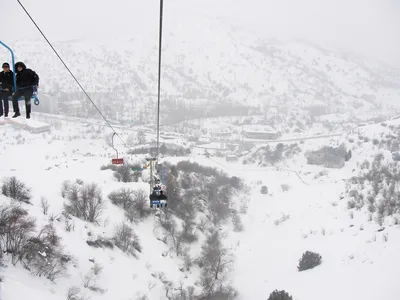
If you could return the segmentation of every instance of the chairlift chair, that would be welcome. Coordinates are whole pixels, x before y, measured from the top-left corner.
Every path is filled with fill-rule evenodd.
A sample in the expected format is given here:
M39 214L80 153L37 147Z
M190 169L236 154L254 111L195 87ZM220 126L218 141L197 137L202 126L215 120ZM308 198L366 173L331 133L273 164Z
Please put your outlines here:
M14 53L12 49L7 45L1 41L0 40L0 45L1 45L7 49L10 52L11 56L12 66L14 81L13 93L15 93L18 89L17 90L16 79L16 75L15 62ZM35 86L32 86L33 90L33 94L31 98L36 106L40 104L40 101L38 97L38 92ZM25 101L25 97L23 96L22 96L17 99L19 101ZM12 97L9 97L8 101L12 101Z

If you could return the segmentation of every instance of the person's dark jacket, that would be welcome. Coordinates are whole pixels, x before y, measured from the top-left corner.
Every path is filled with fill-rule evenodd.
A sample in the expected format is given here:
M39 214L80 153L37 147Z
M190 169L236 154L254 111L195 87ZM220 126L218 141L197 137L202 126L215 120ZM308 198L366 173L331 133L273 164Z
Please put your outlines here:
M10 93L11 92L12 92L13 87L14 83L13 73L12 71L5 73L7 72L2 71L1 73L0 71L0 77L1 89L8 89Z
M19 62L15 64L15 69L17 70L17 67L20 66L22 67L22 71L16 71L16 76L17 89L21 89L34 86L38 86L39 84L39 76L33 70L29 69L27 69L24 63L20 62Z

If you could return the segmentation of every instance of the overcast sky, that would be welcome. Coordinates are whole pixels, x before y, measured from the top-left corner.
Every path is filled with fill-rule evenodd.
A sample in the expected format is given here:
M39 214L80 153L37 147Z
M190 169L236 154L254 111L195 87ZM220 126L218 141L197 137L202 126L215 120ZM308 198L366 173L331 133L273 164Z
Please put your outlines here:
M194 14L218 18L251 30L261 36L285 39L290 38L304 38L316 43L343 50L352 51L388 62L400 68L400 0L165 0L165 13L166 31L169 18L178 18L184 14L183 22L189 22L187 16ZM158 29L158 0L21 0L50 40L62 40L85 37L122 35L127 36L153 34ZM18 38L42 38L16 1L0 0L2 15L2 24L8 24L0 27L0 39L6 42Z

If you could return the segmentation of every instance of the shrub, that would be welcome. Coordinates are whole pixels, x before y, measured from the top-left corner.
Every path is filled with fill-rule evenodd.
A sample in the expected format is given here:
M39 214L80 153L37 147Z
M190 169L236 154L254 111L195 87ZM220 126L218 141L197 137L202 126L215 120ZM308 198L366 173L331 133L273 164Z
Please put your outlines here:
M307 252L303 253L302 257L299 261L298 270L301 271L311 269L321 264L322 260L322 258L320 254L313 252L309 251L305 251Z
M131 169L131 166L128 165L124 165L117 168L114 173L114 177L120 182L129 182L133 181L133 173Z
M135 212L138 218L142 219L150 215L151 211L148 206L149 201L148 198L148 194L143 189L139 189L134 191L133 196L133 200L131 206L128 208Z
M12 254L12 262L15 266L20 259L20 254L26 244L27 244L31 234L35 231L35 219L29 217L28 212L24 209L16 205L0 206L0 256L3 252L7 252Z
M268 194L268 190L267 186L262 186L261 189L261 194Z
M269 295L268 300L291 300L293 299L291 295L285 291L283 290L277 291L279 290L275 290Z
M101 215L105 207L102 197L102 193L100 188L96 183L79 185L75 183L70 183L68 182L63 184L62 193L65 193L70 204L64 204L65 212L76 217L81 219L87 221L94 223L98 223L100 215Z
M86 300L89 299L81 295L81 291L79 287L73 286L72 286L68 289L67 294L67 300Z
M115 245L123 251L123 252L131 254L136 257L137 257L135 250L136 251L141 252L142 248L141 247L139 238L134 231L128 224L122 223L117 226L116 226L113 238Z
M62 247L60 243L61 238L57 234L55 229L52 224L45 225L38 235L29 239L20 255L20 258L25 267L31 271L35 276L44 276L53 281L57 278L64 276L67 270L66 265L67 261L68 261L62 251Z
M239 232L243 231L244 227L240 217L241 216L236 213L234 214L233 214L232 218L232 222L234 226L234 230L235 232Z
M133 222L137 219L141 219L146 217L150 215L151 211L148 206L148 196L145 190L141 189L135 190L123 188L117 191L114 191L108 195L108 199L109 198L113 204L120 206L126 211L126 216L129 221Z
M132 205L134 192L132 189L128 189L122 188L120 190L116 191L114 191L108 195L108 197L114 205L122 206L123 209L127 209L128 207Z
M289 191L290 187L288 184L282 184L281 187L282 191L286 192Z
M220 234L217 230L208 237L202 249L201 255L198 260L201 270L200 285L202 286L204 294L209 297L218 295L221 296L226 296L234 292L226 281L228 274L234 263L234 257L232 252L228 249L223 247Z
M41 205L42 211L44 215L47 215L48 211L50 206L47 199L45 197L41 197Z
M30 190L24 183L20 181L15 177L13 176L14 177L10 177L6 178L3 182L2 189L2 194L15 200L27 203L31 203L28 201L31 199L31 195Z
M86 243L90 246L97 248L104 248L104 247L112 249L114 248L114 246L113 242L108 239L102 238L98 238L95 240L87 240Z

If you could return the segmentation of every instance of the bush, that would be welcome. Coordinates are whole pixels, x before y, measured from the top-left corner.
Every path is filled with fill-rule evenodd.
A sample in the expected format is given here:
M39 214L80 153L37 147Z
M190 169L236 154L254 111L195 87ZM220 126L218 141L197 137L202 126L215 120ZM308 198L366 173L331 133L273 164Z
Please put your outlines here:
M55 229L52 224L47 224L40 232L38 236L30 238L24 247L22 253L20 254L20 258L25 267L31 271L35 276L44 276L53 281L57 278L64 276L67 270L66 265L67 261L62 251L62 247L60 243L61 238L57 234Z
M122 188L120 190L116 191L114 191L108 195L108 197L114 205L122 206L122 208L126 210L128 207L132 205L134 192L132 189L128 189Z
M380 152L370 164L367 160L360 165L360 174L351 178L348 182L347 194L348 200L348 208L350 209L355 208L360 209L365 206L367 206L368 211L375 214L375 220L382 225L386 217L395 215L400 210L400 202L396 200L400 195L399 188L400 174L397 162L387 162L383 161L384 157Z
M114 177L120 182L129 182L133 181L133 173L131 169L131 166L127 165L123 165L123 166L118 167L114 173Z
M283 192L285 192L289 191L290 187L288 184L281 184L281 188Z
M135 213L137 217L141 219L146 217L150 215L151 211L148 206L149 201L148 194L143 189L139 189L134 191L133 196L133 200L129 209Z
M73 286L69 288L67 292L67 300L87 300L89 299L81 295L81 291L79 287Z
M291 295L285 291L283 290L277 291L279 290L275 290L269 295L268 300L291 300L293 299Z
M16 205L9 205L5 206L1 206L0 209L0 256L5 252L12 253L12 262L15 266L20 259L20 255L25 245L27 244L31 234L35 231L35 219L28 216L28 212L24 209Z
M261 194L268 194L268 190L267 186L262 186L261 189Z
M2 194L15 200L27 203L31 203L29 201L31 198L30 189L26 187L26 185L15 177L13 176L14 177L10 177L6 178L3 182L2 189Z
M236 213L234 214L233 214L232 218L232 222L234 226L234 230L235 232L239 232L243 231L244 227L240 217L241 216Z
M137 219L141 219L146 217L150 215L151 211L148 206L148 194L142 189L135 190L123 188L117 191L114 191L108 195L108 199L109 198L113 204L120 206L126 211L126 216L129 221L133 222Z
M98 238L95 240L87 240L86 243L90 246L97 248L104 248L104 247L112 249L114 248L114 246L113 242L107 239L102 238Z
M137 257L136 250L140 253L142 249L141 247L139 238L134 231L128 224L122 223L117 226L116 226L113 238L115 245L119 248L124 252L130 254L131 254L136 257Z
M215 168L207 167L202 166L197 163L193 163L186 161L180 161L176 166L177 171L182 171L188 173L197 173L202 174L208 177L213 176L215 176L216 181L217 181L222 184L229 184L231 183L231 179L226 173L222 172Z
M235 176L233 176L232 178L231 176L230 183L231 187L236 189L238 190L242 190L244 186L244 184L243 180Z
M81 219L87 221L94 223L98 223L100 215L101 215L105 207L102 197L102 193L100 187L94 183L86 185L87 184L80 185L73 183L65 182L62 187L62 191L66 196L70 203L68 204L64 204L65 211L69 214Z
M307 252L303 253L302 258L299 260L298 271L302 271L306 270L311 269L321 264L322 260L322 258L320 254L313 252L309 251L305 251Z
M223 247L220 234L217 231L208 236L204 246L202 246L202 252L198 262L201 269L201 277L200 279L204 294L209 297L218 295L221 296L227 296L235 293L226 282L227 276L234 263L234 258L232 252L226 248ZM231 299L230 297L225 299Z
M19 206L11 205L0 207L0 255L5 252L12 253L11 261L14 266L20 261L26 269L36 276L45 276L52 281L57 278L65 275L67 261L63 255L60 243L60 238L56 233L56 231L52 224L47 225L41 230L37 236L32 235L35 230L35 219L29 217L28 212Z

